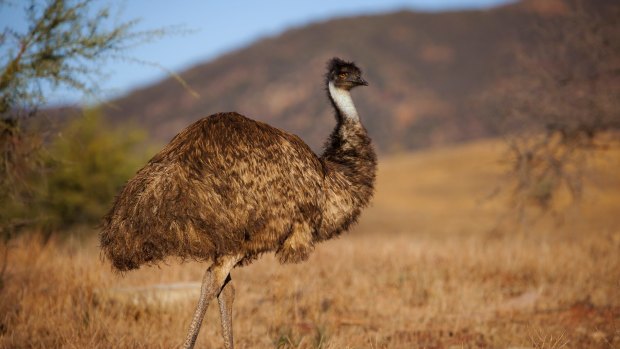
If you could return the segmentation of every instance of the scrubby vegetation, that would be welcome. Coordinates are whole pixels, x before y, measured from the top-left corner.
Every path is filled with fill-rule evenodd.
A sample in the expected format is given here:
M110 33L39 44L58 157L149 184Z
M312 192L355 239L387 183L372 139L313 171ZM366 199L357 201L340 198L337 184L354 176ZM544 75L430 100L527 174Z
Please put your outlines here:
M57 228L65 228L78 224L96 225L110 207L113 198L124 184L148 159L151 147L145 146L145 132L135 127L126 125L121 127L111 128L104 122L96 111L89 111L82 117L71 122L54 141L49 148L46 158L48 164L45 178L41 182L41 195L38 199L39 215L48 218L47 223Z
M112 191L129 176L126 158L112 166L112 162L121 158L117 151L129 153L129 148L135 141L135 136L121 137L116 140L118 134L105 133L105 125L94 115L72 123L65 131L68 135L60 137L53 131L60 119L66 120L68 115L59 115L53 120L47 120L39 110L48 100L48 92L55 88L62 87L79 91L92 100L98 99L99 86L97 78L104 72L100 69L102 63L118 58L131 59L123 54L125 49L165 34L165 30L136 31L136 21L122 22L111 18L109 6L89 0L49 0L15 4L0 0L0 12L12 7L19 7L24 11L11 14L24 21L22 28L14 28L2 23L0 27L0 154L0 235L3 244L24 228L44 225L65 226L77 223L91 223L102 211L102 206L108 202Z
M145 132L128 125L112 128L102 119L96 110L85 111L84 116L73 120L59 130L57 135L47 144L43 144L34 151L30 152L31 161L37 161L36 171L27 171L17 179L22 189L19 199L15 198L13 189L4 191L0 200L2 219L7 227L3 232L5 239L17 229L39 229L49 232L62 232L77 225L95 226L110 206L114 196L126 181L145 163L154 148L144 145Z

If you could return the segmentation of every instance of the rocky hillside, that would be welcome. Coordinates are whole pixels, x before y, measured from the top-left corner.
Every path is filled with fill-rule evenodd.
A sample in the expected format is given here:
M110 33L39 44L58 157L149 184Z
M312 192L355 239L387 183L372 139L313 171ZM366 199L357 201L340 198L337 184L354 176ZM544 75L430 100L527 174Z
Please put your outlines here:
M363 68L370 87L356 89L353 94L363 120L381 151L388 152L446 143L451 143L498 134L488 100L495 87L511 74L515 59L513 51L516 42L542 18L565 15L566 5L560 0L541 1L537 0L483 11L467 11L436 13L417 13L405 11L381 15L336 19L290 30L278 36L261 40L252 45L187 70L180 74L198 95L194 96L171 78L134 92L113 102L114 107L105 111L112 120L130 120L150 130L154 138L165 142L194 120L218 111L235 111L300 135L315 149L319 149L334 123L331 108L325 97L323 77L326 60L333 56L354 60ZM594 1L603 5L614 1Z

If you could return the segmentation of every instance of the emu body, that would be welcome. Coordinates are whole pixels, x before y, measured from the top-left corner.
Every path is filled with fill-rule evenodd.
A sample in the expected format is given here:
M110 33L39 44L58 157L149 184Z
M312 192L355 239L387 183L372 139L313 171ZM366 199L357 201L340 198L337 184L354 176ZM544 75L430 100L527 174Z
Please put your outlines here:
M282 263L306 261L315 243L340 235L355 221L372 196L376 167L376 157L369 138L359 119L349 93L350 88L367 83L361 78L361 71L353 64L335 58L330 61L326 82L329 97L335 109L337 125L326 143L324 154L319 157L298 137L235 113L219 113L199 120L180 133L126 184L103 223L100 242L104 254L120 272L135 269L144 264L155 264L170 256L212 262L203 279L200 299L184 347L193 348L209 300L217 296L222 318L222 328L226 348L232 348L232 305L234 294L230 276L231 268L249 263L263 253L274 251Z

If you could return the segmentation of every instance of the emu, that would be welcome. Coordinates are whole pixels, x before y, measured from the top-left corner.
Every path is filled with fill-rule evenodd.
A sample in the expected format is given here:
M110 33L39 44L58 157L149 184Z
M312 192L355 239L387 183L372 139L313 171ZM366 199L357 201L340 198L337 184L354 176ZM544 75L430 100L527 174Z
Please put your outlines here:
M361 77L362 71L353 63L334 58L327 63L326 86L329 98L335 110L336 126L326 142L323 154L318 157L299 137L235 113L218 113L199 120L181 132L128 181L103 221L100 242L102 252L116 270L122 272L157 263L170 256L212 263L203 276L200 297L183 348L193 348L210 299L217 298L221 315L222 334L226 349L233 349L232 310L234 294L230 273L234 267L248 264L265 252L274 252L281 263L295 263L306 260L316 243L338 236L354 223L373 195L377 160L370 138L361 123L349 90L368 83Z

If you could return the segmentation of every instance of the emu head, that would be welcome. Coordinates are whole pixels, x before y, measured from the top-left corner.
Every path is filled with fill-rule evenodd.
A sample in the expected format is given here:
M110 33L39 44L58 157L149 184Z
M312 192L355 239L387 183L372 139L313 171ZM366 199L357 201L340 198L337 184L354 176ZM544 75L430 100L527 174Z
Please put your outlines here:
M331 81L335 87L346 90L348 91L357 86L366 86L369 84L361 77L362 71L354 63L345 61L339 58L335 57L328 62L328 71L326 75L326 78L328 85Z

